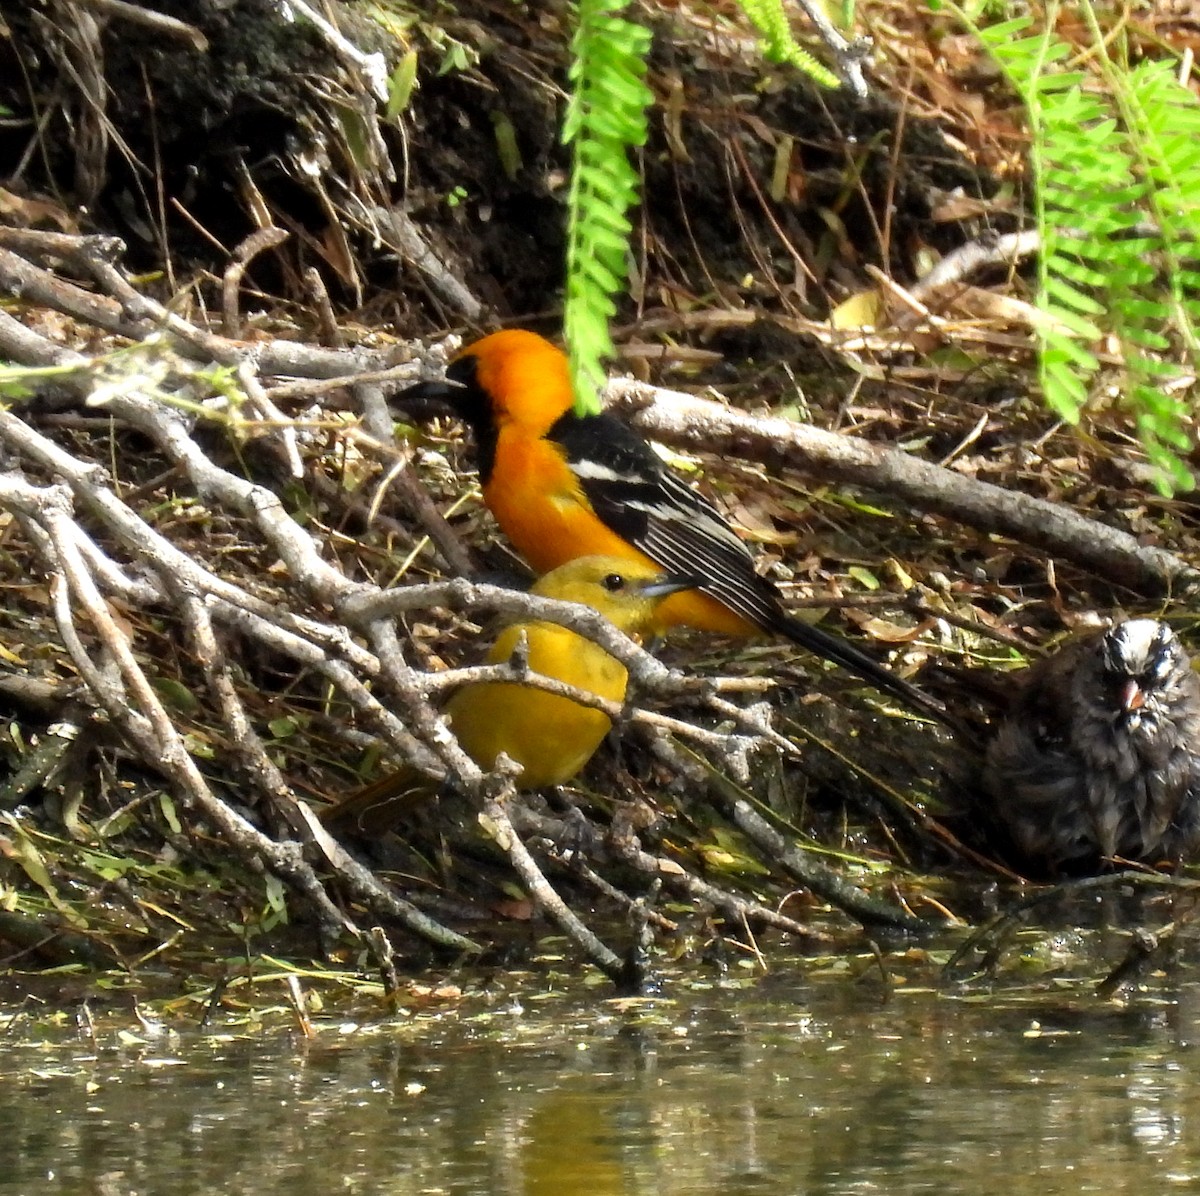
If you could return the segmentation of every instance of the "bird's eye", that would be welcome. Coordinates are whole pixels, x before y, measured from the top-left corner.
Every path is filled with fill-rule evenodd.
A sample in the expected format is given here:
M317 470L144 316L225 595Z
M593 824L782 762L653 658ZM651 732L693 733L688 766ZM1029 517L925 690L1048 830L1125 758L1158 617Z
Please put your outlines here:
M605 576L601 583L605 589L611 592L618 592L625 588L626 583L625 578L621 575L616 573L612 573Z

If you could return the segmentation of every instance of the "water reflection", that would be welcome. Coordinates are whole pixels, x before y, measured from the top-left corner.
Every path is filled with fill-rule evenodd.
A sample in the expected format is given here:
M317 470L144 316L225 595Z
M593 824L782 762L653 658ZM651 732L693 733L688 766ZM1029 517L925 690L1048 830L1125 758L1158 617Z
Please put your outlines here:
M996 1192L1111 1193L1200 1184L1200 1092L1191 1078L1194 998L1129 1006L1044 1001L1032 1012L925 992L900 993L882 1009L848 981L808 987L785 972L749 991L714 992L695 1004L631 1009L559 1000L519 1011L443 1015L350 1030L327 1025L312 1044L280 1032L268 1040L209 1035L142 1045L112 1037L100 1047L0 1040L0 1124L5 1127L0 1193L177 1194L485 1193L506 1196L649 1194Z

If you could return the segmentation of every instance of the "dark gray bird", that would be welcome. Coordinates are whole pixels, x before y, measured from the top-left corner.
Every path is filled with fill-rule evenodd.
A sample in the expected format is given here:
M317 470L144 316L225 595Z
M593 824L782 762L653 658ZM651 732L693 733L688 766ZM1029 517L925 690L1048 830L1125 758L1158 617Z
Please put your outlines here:
M995 810L1024 856L1055 871L1084 869L1112 856L1144 861L1177 860L1200 845L1200 681L1170 627L1156 620L1139 618L1084 637L1021 673L1013 703L1001 720L987 750L983 782L995 802Z

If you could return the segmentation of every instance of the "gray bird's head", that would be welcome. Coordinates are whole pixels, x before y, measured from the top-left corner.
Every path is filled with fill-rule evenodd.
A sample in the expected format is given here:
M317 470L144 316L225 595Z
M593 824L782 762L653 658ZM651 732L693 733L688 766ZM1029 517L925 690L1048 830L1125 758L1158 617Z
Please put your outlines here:
M1105 700L1116 720L1136 729L1145 720L1166 716L1170 705L1182 696L1182 688L1190 673L1190 665L1184 650L1169 627L1159 620L1138 619L1119 624L1105 633L1098 642L1100 668Z

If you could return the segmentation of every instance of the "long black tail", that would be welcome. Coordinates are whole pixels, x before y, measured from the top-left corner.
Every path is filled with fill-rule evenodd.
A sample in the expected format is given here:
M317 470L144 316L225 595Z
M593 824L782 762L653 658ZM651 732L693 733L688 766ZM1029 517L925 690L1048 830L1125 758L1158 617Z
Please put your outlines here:
M941 702L899 676L839 636L797 619L780 610L771 620L771 629L811 652L841 666L867 683L956 730L957 722Z

